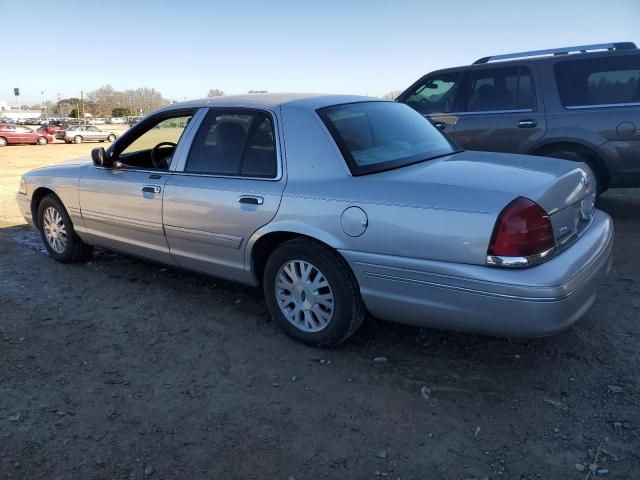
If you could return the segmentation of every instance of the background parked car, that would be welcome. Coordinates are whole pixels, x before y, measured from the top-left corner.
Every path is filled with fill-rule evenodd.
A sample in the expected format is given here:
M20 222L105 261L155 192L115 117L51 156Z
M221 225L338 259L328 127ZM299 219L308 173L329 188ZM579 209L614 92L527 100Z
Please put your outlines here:
M424 115L465 149L532 154L585 162L590 166L596 176L599 191L612 187L639 187L640 181L640 52L632 42L582 46L493 56L479 59L472 65L441 70L425 75L399 96L396 101L405 103Z
M53 141L53 137L45 132L37 132L24 126L16 125L0 124L0 147L1 147L11 144L38 144L42 145Z
M67 143L81 143L85 141L98 141L102 142L107 141L112 142L116 140L117 136L115 133L99 129L98 127L89 125L90 126L72 126L56 133L56 138L64 141Z

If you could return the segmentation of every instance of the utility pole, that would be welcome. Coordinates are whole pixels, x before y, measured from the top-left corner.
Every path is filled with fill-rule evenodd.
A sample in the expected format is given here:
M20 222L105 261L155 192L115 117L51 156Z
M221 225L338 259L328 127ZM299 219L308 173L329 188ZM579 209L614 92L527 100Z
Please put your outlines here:
M83 126L85 123L84 104L83 99L83 91L81 91L81 104L82 112Z
M44 91L41 91L42 99L42 109L44 113L45 121L49 120L48 119L44 96Z

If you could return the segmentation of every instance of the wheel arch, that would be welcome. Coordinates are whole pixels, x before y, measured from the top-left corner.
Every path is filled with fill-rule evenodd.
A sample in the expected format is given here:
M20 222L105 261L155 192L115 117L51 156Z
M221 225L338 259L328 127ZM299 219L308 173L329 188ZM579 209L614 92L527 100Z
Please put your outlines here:
M326 247L334 252L342 258L348 266L348 263L338 250L343 247L342 242L338 239L324 232L317 230L311 231L304 229L289 227L272 228L267 231L257 232L251 237L247 243L245 266L248 270L253 278L255 284L261 284L267 259L276 248L287 241L297 238L303 238L314 241Z
M38 186L34 191L31 197L31 205L30 205L32 217L34 224L38 227L40 227L39 223L38 212L39 205L43 198L48 195L52 194L64 205L58 194L52 189L48 187L44 186Z
M605 187L610 182L610 175L607 165L595 146L574 140L556 139L558 140L549 141L535 146L529 153L530 155L545 156L554 151L569 151L588 158L592 159L598 171L596 173L604 183Z

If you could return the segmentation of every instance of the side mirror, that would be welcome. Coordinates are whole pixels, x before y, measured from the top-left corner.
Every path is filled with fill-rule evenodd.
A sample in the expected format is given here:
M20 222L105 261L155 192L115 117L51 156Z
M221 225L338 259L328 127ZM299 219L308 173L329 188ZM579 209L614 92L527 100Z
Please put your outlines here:
M108 168L112 168L114 163L110 154L106 152L104 148L100 147L98 148L94 148L91 153L91 157L93 162L95 166L99 167Z
M98 148L94 148L91 152L91 157L93 162L95 166L99 167L103 167L104 165L105 152L104 148L100 147Z

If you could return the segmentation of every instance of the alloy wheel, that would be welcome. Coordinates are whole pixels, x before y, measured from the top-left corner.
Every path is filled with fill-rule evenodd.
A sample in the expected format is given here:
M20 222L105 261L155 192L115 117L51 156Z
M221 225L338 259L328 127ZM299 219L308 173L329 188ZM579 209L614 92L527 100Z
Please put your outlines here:
M275 288L276 300L281 311L287 320L298 329L305 332L318 332L327 327L331 321L334 311L334 296L330 285L324 274L312 264L303 260L290 260L281 267L276 277Z
M56 253L61 254L64 252L67 246L67 233L62 216L55 207L49 207L44 211L43 218L43 230L48 244Z

